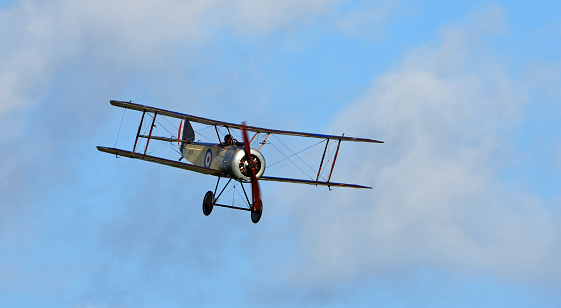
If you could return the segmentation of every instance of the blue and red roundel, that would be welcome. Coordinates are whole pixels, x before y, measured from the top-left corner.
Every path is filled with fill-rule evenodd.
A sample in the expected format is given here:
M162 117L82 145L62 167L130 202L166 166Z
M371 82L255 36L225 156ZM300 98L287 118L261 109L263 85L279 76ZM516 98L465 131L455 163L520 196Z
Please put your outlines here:
M204 162L204 166L205 168L209 168L211 164L212 160L212 152L210 148L209 148L206 153Z

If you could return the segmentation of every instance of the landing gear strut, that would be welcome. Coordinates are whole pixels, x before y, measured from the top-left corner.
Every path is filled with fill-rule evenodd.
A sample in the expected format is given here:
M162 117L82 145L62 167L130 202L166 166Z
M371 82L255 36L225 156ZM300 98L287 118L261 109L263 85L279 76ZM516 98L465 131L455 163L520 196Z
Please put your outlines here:
M217 189L220 181L220 177L219 176L214 193L208 190L203 199L202 209L205 216L209 216L212 211L214 206L218 206L223 207L240 210L249 211L251 212L251 219L254 224L258 223L262 215L262 205L261 200L256 200L253 205L250 202L242 182L239 183L244 193L248 206L248 208L238 207L230 205L227 205L216 203L219 199L221 195L229 184L232 179L231 177L226 184L222 189L216 198L214 198ZM258 208L260 210L255 210Z

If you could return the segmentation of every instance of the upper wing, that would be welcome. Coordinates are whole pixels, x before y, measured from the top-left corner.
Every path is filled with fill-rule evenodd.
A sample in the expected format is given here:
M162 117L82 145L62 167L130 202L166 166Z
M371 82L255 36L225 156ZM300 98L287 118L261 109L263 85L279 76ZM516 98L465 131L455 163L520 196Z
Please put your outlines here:
M333 187L346 187L355 188L372 189L372 187L370 187L354 184L350 184L330 182L315 181L311 180L297 179L286 178L276 177L262 176L259 180L269 181L284 182L297 183L313 185L317 185Z
M156 112L161 115L182 119L208 125L225 126L236 129L241 129L241 125L237 124L213 120L191 115L180 113L158 108L127 102L112 100L109 102L114 106L131 109L139 111ZM364 138L359 138L343 136L329 135L309 133L279 130L263 128L251 126L246 126L246 130L261 133L266 133L287 135L327 139L334 139L344 141L369 142L372 143L384 143L381 141Z
M205 174L217 176L226 177L227 173L223 171L214 169L206 168L176 161L161 158L153 156L136 153L119 149L97 146L97 150L104 152L121 156L138 159L144 160L169 166L183 169L200 173Z

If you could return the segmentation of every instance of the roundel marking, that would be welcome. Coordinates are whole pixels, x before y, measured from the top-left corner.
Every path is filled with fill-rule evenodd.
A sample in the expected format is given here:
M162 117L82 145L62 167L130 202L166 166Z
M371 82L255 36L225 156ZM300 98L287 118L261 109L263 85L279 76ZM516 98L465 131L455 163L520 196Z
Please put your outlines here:
M209 148L206 153L205 157L204 166L205 168L209 168L211 164L212 158L212 152L210 148Z

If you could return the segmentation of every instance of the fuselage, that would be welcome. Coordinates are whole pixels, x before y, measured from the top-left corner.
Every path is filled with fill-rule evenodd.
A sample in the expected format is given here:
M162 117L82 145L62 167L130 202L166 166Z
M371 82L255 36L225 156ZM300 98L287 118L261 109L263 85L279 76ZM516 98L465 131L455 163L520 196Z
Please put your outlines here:
M183 157L194 165L212 169L226 171L233 179L244 181L250 181L250 177L247 173L248 163L245 153L243 143L238 143L235 145L227 145L206 143L194 142L184 143L181 147ZM256 165L257 178L261 177L265 170L265 160L263 156L258 150L251 148L251 155L253 160Z

